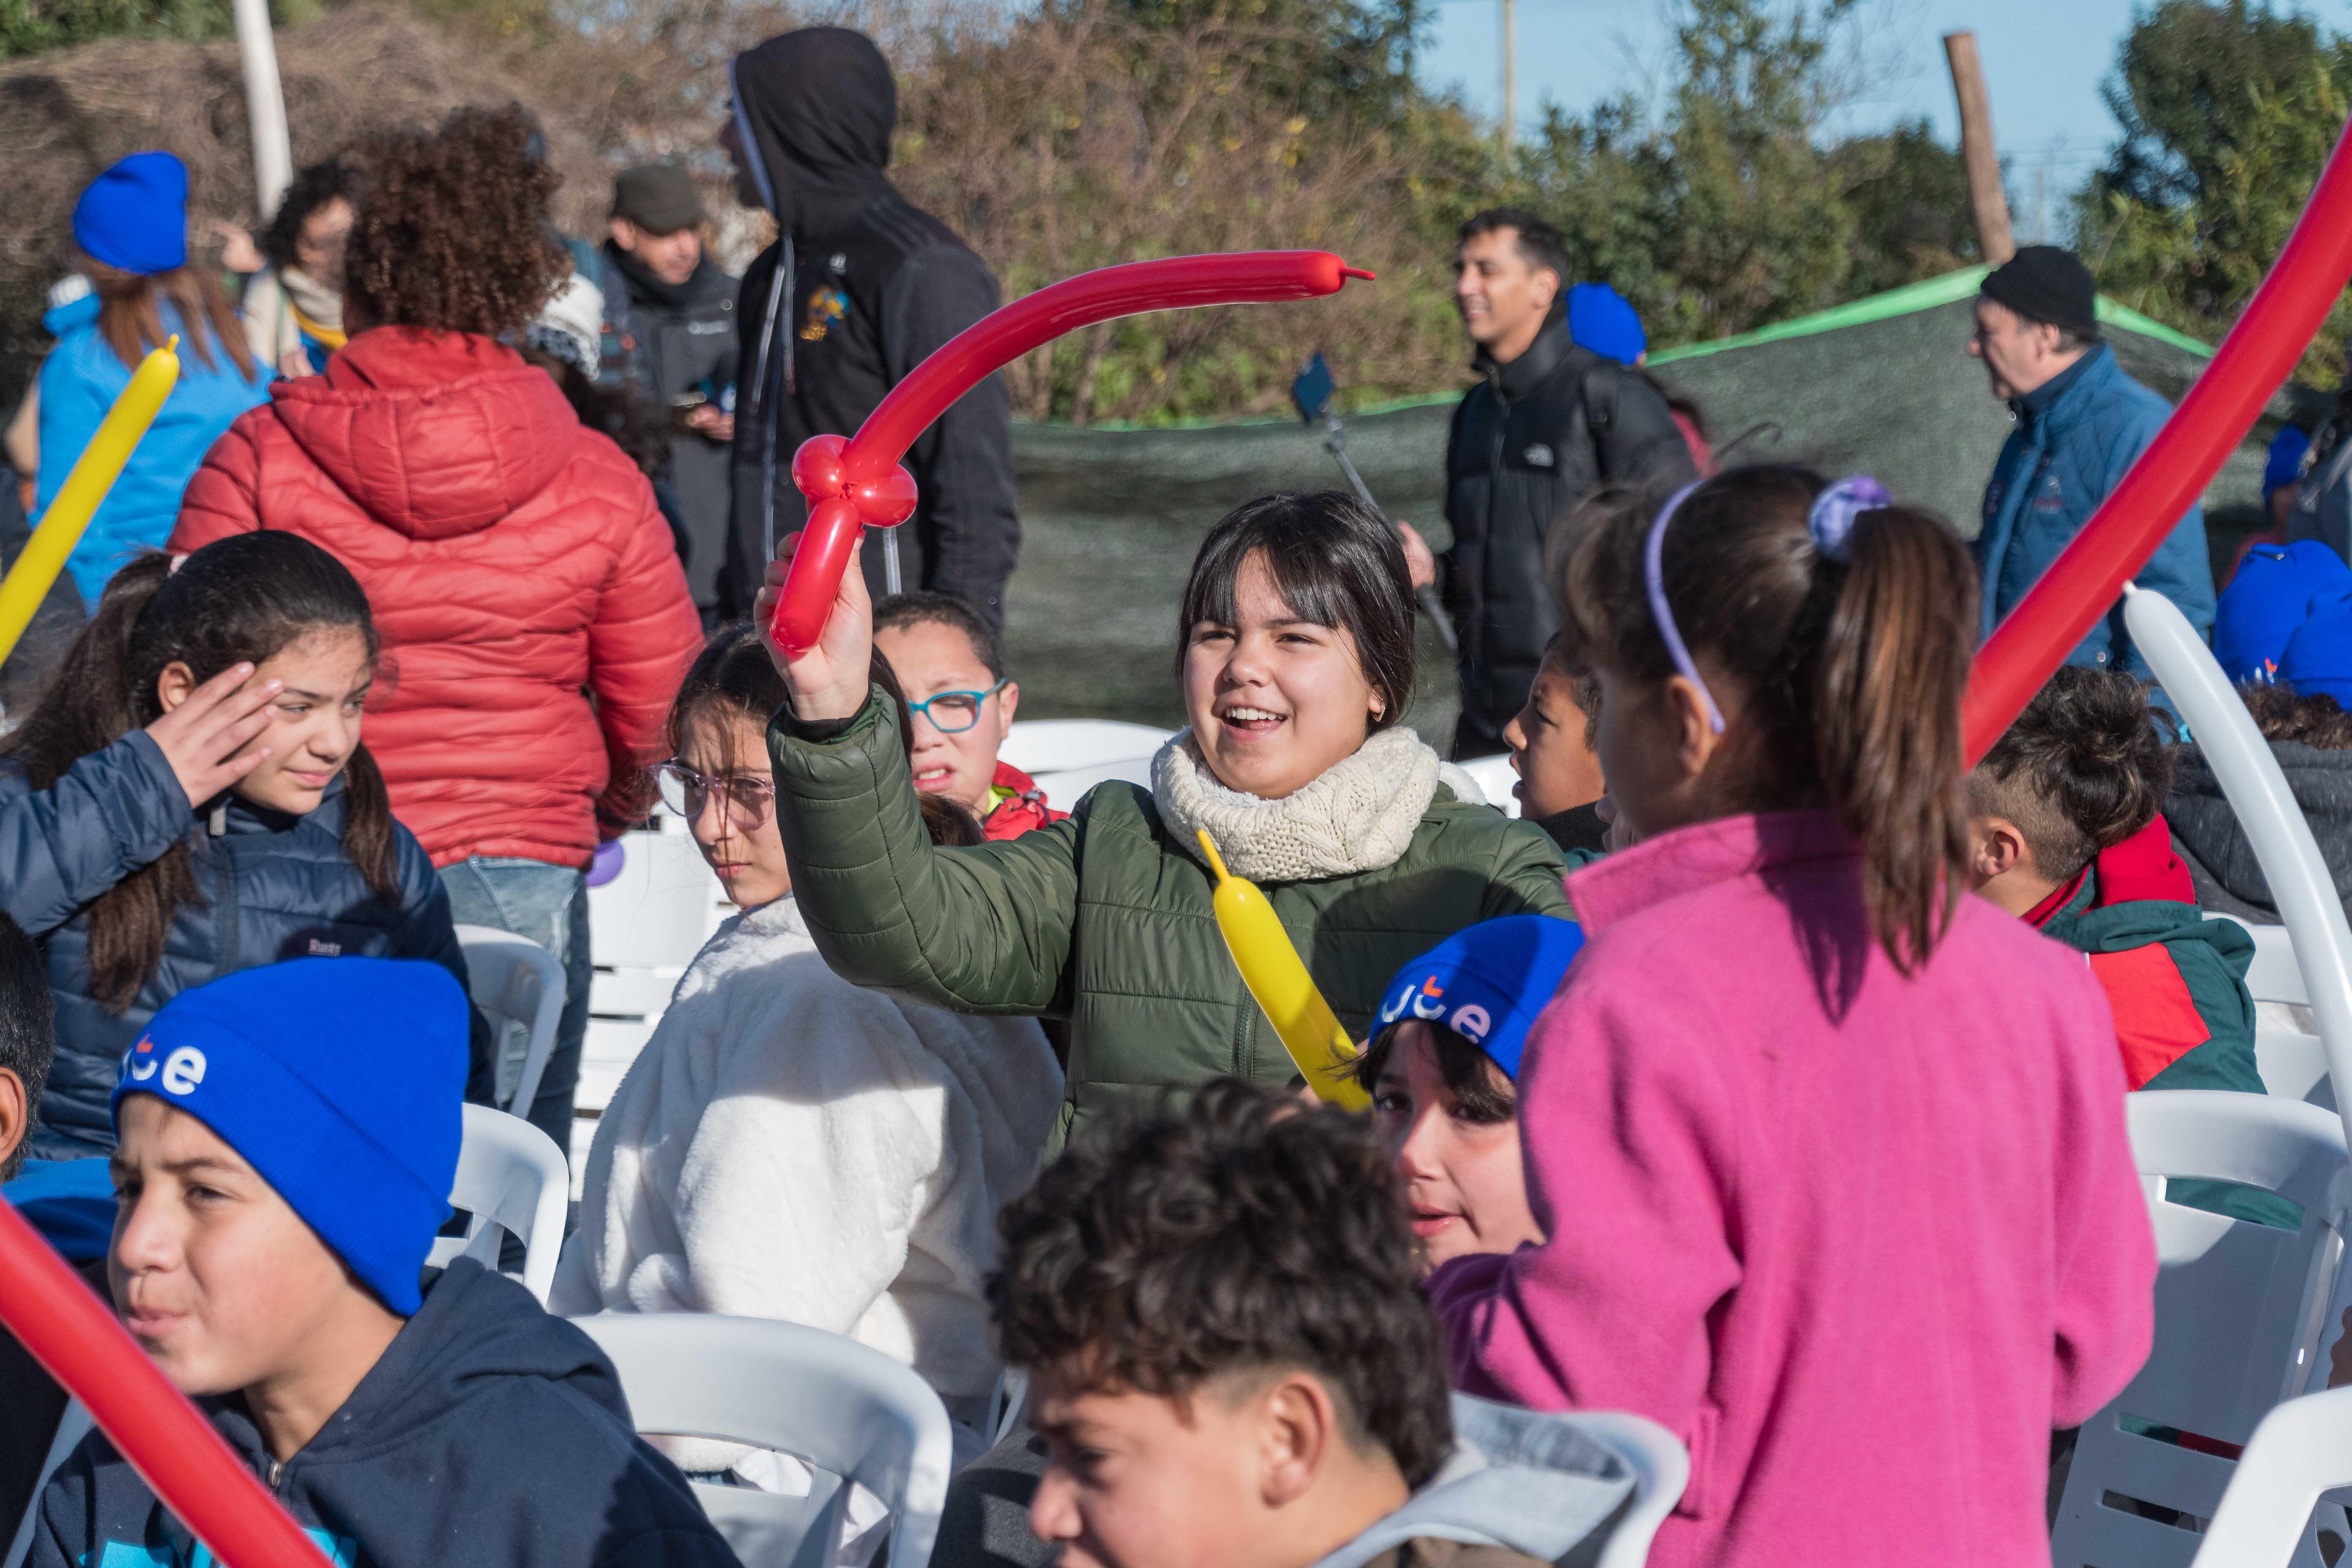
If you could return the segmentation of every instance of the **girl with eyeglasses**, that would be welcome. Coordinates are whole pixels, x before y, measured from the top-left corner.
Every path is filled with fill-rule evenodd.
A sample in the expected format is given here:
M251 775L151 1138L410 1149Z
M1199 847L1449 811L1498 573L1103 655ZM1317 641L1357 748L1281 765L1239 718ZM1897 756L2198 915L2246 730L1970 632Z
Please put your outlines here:
M793 892L795 868L780 837L762 736L766 716L785 700L783 684L750 626L716 633L689 670L671 710L658 784L740 912L719 929L681 979L670 1005L600 1120L586 1167L579 1228L551 1302L561 1312L687 1310L780 1319L851 1336L910 1365L932 1385L974 1440L998 1373L982 1291L997 1209L1030 1182L1062 1096L1061 1073L1035 1020L966 1016L853 986L826 967ZM688 1471L767 1475L777 1457L699 1440L672 1442L670 1453ZM924 797L920 830L929 845L980 843L973 818L945 798ZM895 695L896 679L877 656L867 679ZM892 747L903 769L910 740L902 717Z
M1566 914L1560 854L1537 826L1507 820L1402 722L1414 689L1414 602L1395 527L1352 496L1327 493L1266 496L1242 505L1212 530L1198 553L1178 616L1176 670L1191 723L1154 758L1150 788L1113 781L1090 790L1069 818L998 845L943 849L924 840L915 785L892 739L899 705L867 679L872 615L859 573L848 571L820 647L793 660L776 655L789 694L768 730L783 845L795 856L801 906L820 949L839 973L861 984L967 1013L1066 1018L1071 1031L1067 1101L1057 1137L1096 1111L1229 1074L1287 1084L1297 1070L1241 980L1216 925L1199 832L1207 830L1232 870L1260 884L1350 1036L1368 1037L1391 974L1454 931L1504 914ZM790 546L770 571L761 625L789 563Z

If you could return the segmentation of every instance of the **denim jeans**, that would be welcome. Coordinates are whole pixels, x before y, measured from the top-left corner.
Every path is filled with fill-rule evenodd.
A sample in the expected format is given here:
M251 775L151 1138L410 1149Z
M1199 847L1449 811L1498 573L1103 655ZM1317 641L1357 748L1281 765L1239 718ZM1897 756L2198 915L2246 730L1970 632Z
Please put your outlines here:
M587 1021L593 973L584 872L526 858L474 857L441 870L455 921L499 929L535 942L554 954L566 970L566 995L556 1040L530 1107L520 1109L569 1156L573 1104ZM499 1093L509 1091L519 1073L524 1044L517 1029L502 1050L498 1070Z

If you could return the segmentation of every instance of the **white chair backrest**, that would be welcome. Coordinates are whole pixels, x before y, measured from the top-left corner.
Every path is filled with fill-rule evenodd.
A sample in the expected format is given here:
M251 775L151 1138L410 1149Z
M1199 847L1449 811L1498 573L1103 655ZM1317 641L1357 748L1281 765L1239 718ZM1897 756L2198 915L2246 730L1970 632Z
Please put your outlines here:
M2124 1392L2082 1427L2052 1538L2057 1568L2126 1563L2187 1568L2199 1542L2192 1528L2163 1521L2165 1512L2201 1521L2211 1517L2235 1467L2213 1445L2242 1445L2273 1405L2324 1383L2323 1345L2336 1297L2351 1184L2341 1121L2329 1111L2273 1097L2210 1090L2131 1094L2126 1103L2134 1155L2147 1191L2160 1269L2156 1287L2154 1343L2147 1362ZM2186 1206L2168 1196L2168 1184L2186 1179L2233 1183L2284 1196L2303 1207L2301 1229L2289 1231Z
M477 1008L488 1016L499 1039L501 1058L507 1026L520 1026L527 1033L528 1044L515 1084L500 1103L505 1108L529 1111L556 1038L565 997L566 978L562 963L547 949L523 937L490 927L460 924L455 930L467 963L470 995Z
M4 1559L0 1559L0 1568L21 1568L26 1558L37 1521L41 1495L52 1476L94 1425L87 1410L78 1398L68 1402L43 1462L24 1514L16 1526Z
M2189 727L2240 823L2291 939L2299 983L2336 1081L2352 1082L2352 929L2325 859L2271 749L2201 637L2164 596L2126 585L2123 605L2128 635ZM2264 966L2263 989L2285 986L2273 964ZM2337 1109L2352 1119L2352 1098Z
M1595 1559L1595 1568L1642 1568L1659 1527L1672 1512L1688 1483L1689 1458L1686 1449L1665 1427L1645 1417L1623 1412L1579 1412L1571 1417L1578 1427L1615 1451L1634 1473L1635 1486L1633 1502Z
M469 1103L462 1108L464 1119L459 1161L449 1200L452 1206L473 1216L464 1238L447 1237L436 1242L431 1261L441 1264L458 1255L473 1257L492 1270L498 1269L502 1235L512 1234L524 1248L523 1285L544 1305L560 1257L569 1209L569 1177L562 1154L541 1131L516 1115Z
M2254 1431L2194 1559L2195 1568L2287 1568L2313 1555L2307 1545L2310 1521L2326 1490L2352 1484L2352 1388L2341 1388L2289 1401L2275 1407Z
M2254 1049L2258 1070L2268 1094L2336 1110L2325 1045L2313 1027L2313 1011L2290 934L2284 926L2239 920L2227 914L2207 913L2205 920L2232 923L2247 933L2255 946L2245 982L2257 1008Z
M698 1498L747 1568L822 1568L833 1555L852 1480L875 1495L890 1512L889 1568L927 1568L944 1504L954 1447L950 1419L934 1392L910 1369L856 1342L794 1323L712 1315L607 1313L574 1320L614 1363L639 1432L730 1441L794 1455L820 1470L806 1498L789 1498L751 1489L696 1485Z

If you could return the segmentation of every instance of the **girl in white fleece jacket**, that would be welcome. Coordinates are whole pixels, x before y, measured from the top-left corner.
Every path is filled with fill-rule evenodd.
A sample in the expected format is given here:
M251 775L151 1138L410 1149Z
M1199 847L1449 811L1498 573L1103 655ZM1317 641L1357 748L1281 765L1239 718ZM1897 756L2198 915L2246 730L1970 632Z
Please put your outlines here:
M602 1117L588 1162L578 1231L565 1255L551 1306L560 1312L688 1310L780 1319L848 1335L908 1364L936 1389L959 1422L977 1426L998 1373L981 1284L993 1259L996 1212L1031 1181L1062 1096L1062 1075L1034 1020L972 1017L893 1000L835 977L816 952L793 902L776 825L761 728L785 694L756 636L740 627L717 635L688 675L671 715L675 761L664 766L663 789L742 912L723 925L689 966L658 1026ZM971 819L944 805L931 821L935 839L978 842ZM689 1469L723 1468L727 1457L677 1456Z

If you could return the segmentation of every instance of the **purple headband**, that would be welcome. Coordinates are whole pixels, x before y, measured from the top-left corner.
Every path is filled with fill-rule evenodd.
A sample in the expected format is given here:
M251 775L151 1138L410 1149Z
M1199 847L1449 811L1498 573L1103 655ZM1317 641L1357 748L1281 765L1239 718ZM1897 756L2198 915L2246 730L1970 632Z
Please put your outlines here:
M1679 634L1663 587L1662 552L1666 528L1682 503L1705 481L1694 481L1669 497L1648 532L1644 555L1645 584L1649 605L1662 638L1678 672L1696 689L1705 703L1711 730L1719 735L1726 729L1722 715ZM1852 531L1860 513L1891 505L1891 496L1877 480L1867 475L1852 475L1831 485L1817 497L1808 515L1808 531L1819 552L1842 563L1850 557Z

